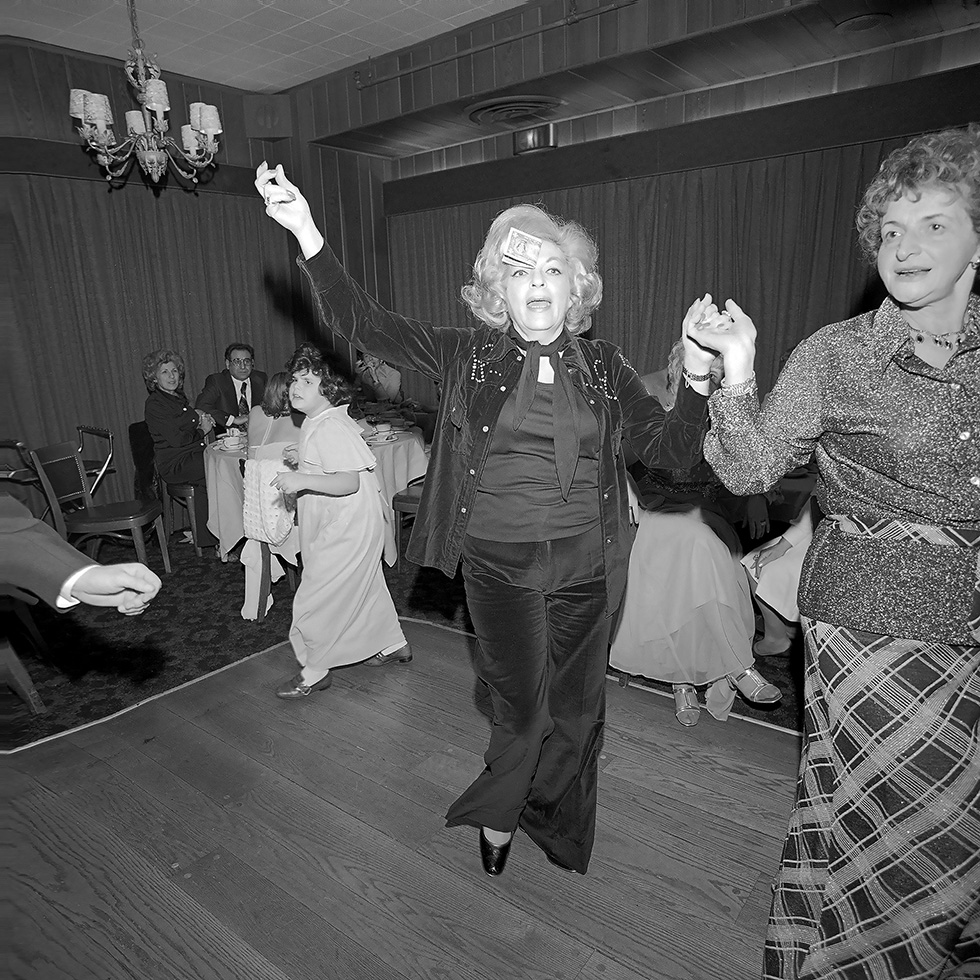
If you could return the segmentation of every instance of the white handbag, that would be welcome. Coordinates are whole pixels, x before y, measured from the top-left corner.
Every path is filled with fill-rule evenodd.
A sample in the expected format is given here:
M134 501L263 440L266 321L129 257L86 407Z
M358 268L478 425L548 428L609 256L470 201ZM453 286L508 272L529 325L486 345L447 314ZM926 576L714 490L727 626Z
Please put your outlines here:
M278 546L285 542L294 526L296 503L296 494L287 494L271 485L271 480L284 468L280 459L250 459L245 462L243 520L245 537Z

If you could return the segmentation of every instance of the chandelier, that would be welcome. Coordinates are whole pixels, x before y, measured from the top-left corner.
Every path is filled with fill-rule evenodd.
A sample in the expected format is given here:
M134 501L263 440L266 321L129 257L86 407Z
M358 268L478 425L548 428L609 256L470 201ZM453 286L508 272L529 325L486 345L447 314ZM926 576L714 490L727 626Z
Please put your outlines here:
M113 118L108 96L79 89L70 89L70 115L79 120L78 132L89 151L94 152L98 164L106 170L106 180L110 182L124 177L135 157L146 174L156 183L166 174L169 165L183 178L198 183L197 172L211 165L218 148L217 136L222 130L217 108L213 104L190 103L190 124L181 126L182 149L168 134L169 126L165 114L170 108L166 84L160 77L160 69L144 51L144 44L139 35L134 0L127 0L132 36L132 49L125 64L125 72L141 108L125 112L126 138L119 143L112 130Z

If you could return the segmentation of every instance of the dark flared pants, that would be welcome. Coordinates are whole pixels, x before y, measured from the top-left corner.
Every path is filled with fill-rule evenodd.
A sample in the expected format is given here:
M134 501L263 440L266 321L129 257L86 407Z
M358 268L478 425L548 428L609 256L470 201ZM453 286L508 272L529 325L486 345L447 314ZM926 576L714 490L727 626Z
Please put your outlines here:
M598 757L605 710L605 676L611 620L606 616L606 590L600 529L575 536L544 542L495 542L466 537L462 565L470 614L478 638L477 671L490 690L493 712L490 742L485 755L486 768L447 812L447 826L463 824L513 832L519 825L549 857L584 874L587 869L594 840Z

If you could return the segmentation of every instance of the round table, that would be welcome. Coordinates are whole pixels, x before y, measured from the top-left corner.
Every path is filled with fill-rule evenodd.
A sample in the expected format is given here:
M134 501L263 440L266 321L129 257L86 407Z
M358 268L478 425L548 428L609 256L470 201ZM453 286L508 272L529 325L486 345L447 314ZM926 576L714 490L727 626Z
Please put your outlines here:
M244 536L243 517L244 495L244 481L241 468L241 461L246 458L246 450L225 450L218 441L207 446L204 455L208 502L208 528L217 539L221 559L226 562L228 554Z
M384 442L377 442L369 437L365 440L377 459L376 473L386 502L390 509L392 498L407 487L409 483L425 474L428 463L428 457L425 453L424 444L420 430L414 427L408 430L393 431L394 439Z

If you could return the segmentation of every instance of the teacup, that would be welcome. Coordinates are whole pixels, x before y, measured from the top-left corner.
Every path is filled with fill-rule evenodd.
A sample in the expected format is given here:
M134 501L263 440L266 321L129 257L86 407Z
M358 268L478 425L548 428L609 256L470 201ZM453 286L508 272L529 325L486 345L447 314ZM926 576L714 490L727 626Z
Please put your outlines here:
M380 422L375 425L375 431L378 436L385 436L391 434L392 430L392 424L385 422Z

